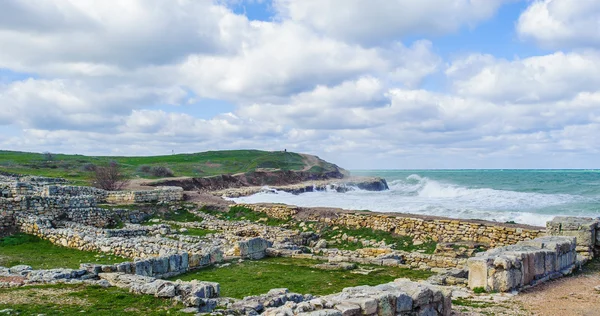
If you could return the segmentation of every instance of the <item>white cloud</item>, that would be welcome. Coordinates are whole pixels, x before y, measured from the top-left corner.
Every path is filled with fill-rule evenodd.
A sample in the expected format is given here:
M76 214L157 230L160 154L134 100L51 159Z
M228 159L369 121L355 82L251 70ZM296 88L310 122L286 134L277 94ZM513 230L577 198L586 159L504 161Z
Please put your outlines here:
M368 1L356 0L304 0L300 1L290 0L274 0L273 6L278 10L279 18L288 19L304 24L333 37L369 45L373 45L410 35L435 35L452 33L464 25L472 26L491 17L502 4L511 0L372 0Z
M526 59L510 61L502 59L497 59L487 55L473 55L452 63L445 72L452 80L453 87L459 95L472 96L499 102L538 102L553 101L571 98L581 92L593 92L598 91L600 84L600 52L592 51L567 53L559 52L548 55L531 57Z
M524 39L530 39L544 47L552 48L575 47L600 47L600 2L596 0L536 0L524 11L520 17L516 26L518 34Z
M247 19L242 16L235 15L223 7L212 5L211 1L203 0L199 1L179 0L175 1L149 0L105 1L83 0L59 0L55 1L33 0L27 1L8 0L0 2L0 42L3 48L0 52L0 67L8 67L21 71L43 71L46 63L75 63L113 65L126 68L174 63L192 53L226 53L236 49L239 36Z
M17 124L24 128L55 130L59 129L92 130L102 129L108 131L122 121L121 115L127 115L133 109L165 104L178 104L183 101L186 95L185 91L177 87L156 87L150 88L131 85L114 86L104 89L88 85L84 82L78 81L57 79L53 80L41 80L30 79L0 86L0 106L4 115L8 117L7 123Z
M474 158L489 161L548 154L593 155L600 146L594 136L600 128L600 52L584 45L594 46L593 36L575 30L592 25L579 9L559 10L553 7L566 1L537 1L520 17L519 34L550 47L565 45L578 49L513 60L475 53L450 62L440 74L443 59L436 54L435 42L423 38L405 46L401 38L449 34L464 26L472 26L492 16L504 0L347 1L274 1L277 16L272 22L250 21L244 16L235 14L225 5L241 5L241 0L208 1L177 0L77 1L7 0L0 3L0 123L12 132L1 135L0 146L10 149L108 154L159 154L229 148L283 149L314 152L340 163L352 162L349 157L374 161L369 167L432 167L453 157L456 164L442 167L463 167ZM540 8L547 9L549 16L568 32L520 28ZM211 116L198 107L208 97L235 106ZM425 89L422 82L432 74L436 92ZM31 79L9 79L19 72L32 72ZM388 161L386 166L375 161Z

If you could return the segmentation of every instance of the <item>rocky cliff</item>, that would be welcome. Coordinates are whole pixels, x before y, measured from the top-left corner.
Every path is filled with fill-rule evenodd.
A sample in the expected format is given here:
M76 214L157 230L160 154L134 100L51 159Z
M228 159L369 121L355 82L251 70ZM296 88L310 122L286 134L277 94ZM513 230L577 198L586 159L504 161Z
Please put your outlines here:
M344 177L343 169L339 168L336 170L322 173L318 173L306 171L293 171L289 170L285 171L257 171L240 174L230 175L222 175L207 177L181 178L175 179L166 179L149 183L152 186L178 186L183 188L187 191L193 191L197 190L206 191L213 191L231 188L237 188L253 186L276 186L296 184L301 182L317 180L340 179Z

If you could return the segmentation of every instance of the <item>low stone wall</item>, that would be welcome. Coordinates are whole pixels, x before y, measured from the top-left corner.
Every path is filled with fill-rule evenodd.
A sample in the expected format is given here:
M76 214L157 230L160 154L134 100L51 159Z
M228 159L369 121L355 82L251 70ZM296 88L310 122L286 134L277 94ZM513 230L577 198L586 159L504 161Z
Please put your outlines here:
M498 291L505 292L513 290L520 290L571 273L576 266L576 243L574 237L563 237L554 236L538 238L530 241L520 242L514 245L493 249L468 259L469 280L468 284L471 289L482 288L488 291Z
M281 307L266 309L262 315L268 316L285 315L324 315L331 316L364 315L392 316L399 315L442 315L446 316L451 315L452 305L450 292L428 284L412 282L406 279L398 279L393 282L374 286L362 286L346 288L340 293L320 297L303 302L285 305Z
M41 192L41 196L67 196L71 197L76 196L93 196L100 202L105 201L108 193L104 190L93 187L76 186L54 185L47 185L42 188Z
M218 283L210 282L200 282L196 281L186 282L181 281L173 282L154 278L135 275L129 275L121 273L99 273L101 279L106 280L112 285L117 287L126 289L135 294L144 294L164 298L174 298L182 302L185 306L192 307L199 307L198 312L211 312L217 305L217 299L220 294L220 287Z
M514 244L520 241L529 240L541 236L545 233L543 229L513 227L499 223L468 221L453 219L426 219L392 215L344 212L340 212L332 216L323 217L318 212L314 212L307 217L303 217L302 221L312 221L326 223L331 226L344 226L354 228L369 228L393 233L404 236L410 236L417 240L423 241L432 240L440 242L469 241L487 244L492 247ZM289 218L295 216L298 212L298 208L293 206L280 205L238 204L258 212L263 212L273 218Z
M268 248L267 255L274 257L287 257L320 260L332 262L349 262L363 264L386 266L400 266L423 270L430 270L435 268L458 269L465 269L467 264L467 259L463 258L453 258L415 252L411 252L397 251L389 249L380 249L366 248L353 251L349 250L327 249L321 249L317 250L312 254L304 254L299 250L294 250L278 249Z
M600 218L567 217L558 216L551 221L547 222L547 231L550 236L571 236L576 237L576 249L579 256L578 260L584 262L594 257L594 254L600 252Z
M97 275L101 273L123 273L149 277L167 278L176 276L187 272L196 269L209 266L215 263L223 261L223 256L219 249L213 249L215 250L204 254L190 254L185 252L144 259L139 259L132 262L125 262L111 265L83 264L79 267L92 274Z
M61 246L87 251L93 251L107 253L130 258L149 258L169 254L186 252L190 254L202 254L213 251L213 249L203 249L201 245L182 242L160 237L103 237L98 233L98 229L91 228L81 225L79 230L68 228L54 228L50 220L46 218L34 216L17 217L17 225L20 231L34 235Z
M179 187L160 187L154 190L136 191L111 191L107 192L106 203L117 204L150 203L155 202L174 202L183 200L183 189Z
M0 196L8 198L17 196L22 195L41 195L42 187L36 184L24 182L12 181L14 182L4 182L0 183L0 189L1 193Z

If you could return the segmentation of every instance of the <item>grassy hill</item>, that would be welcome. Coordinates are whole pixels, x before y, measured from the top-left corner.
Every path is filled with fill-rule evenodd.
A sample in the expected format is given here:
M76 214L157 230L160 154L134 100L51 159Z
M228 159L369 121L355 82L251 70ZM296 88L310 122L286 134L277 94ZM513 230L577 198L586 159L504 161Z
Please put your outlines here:
M317 173L333 171L338 167L313 156L289 152L273 152L254 150L232 150L228 151L211 151L199 153L162 156L128 157L100 156L92 156L4 151L0 151L0 172L65 178L80 183L85 183L91 178L94 165L105 165L112 161L117 162L125 173L133 177L150 178L158 178L155 171L157 167L164 167L173 172L171 176L180 177L184 176L195 177L202 177L223 174L232 174L249 172L262 169L273 170L304 170Z

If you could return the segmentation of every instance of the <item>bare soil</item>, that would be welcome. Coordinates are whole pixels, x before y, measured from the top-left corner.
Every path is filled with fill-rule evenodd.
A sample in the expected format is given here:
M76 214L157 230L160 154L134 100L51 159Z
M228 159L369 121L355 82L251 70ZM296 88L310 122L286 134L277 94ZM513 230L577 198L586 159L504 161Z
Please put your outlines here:
M515 301L522 303L525 309L531 312L532 315L537 315L584 316L600 315L600 292L593 288L600 285L600 258L597 258L584 266L583 271L572 276L559 279L549 282L523 292L514 298Z

